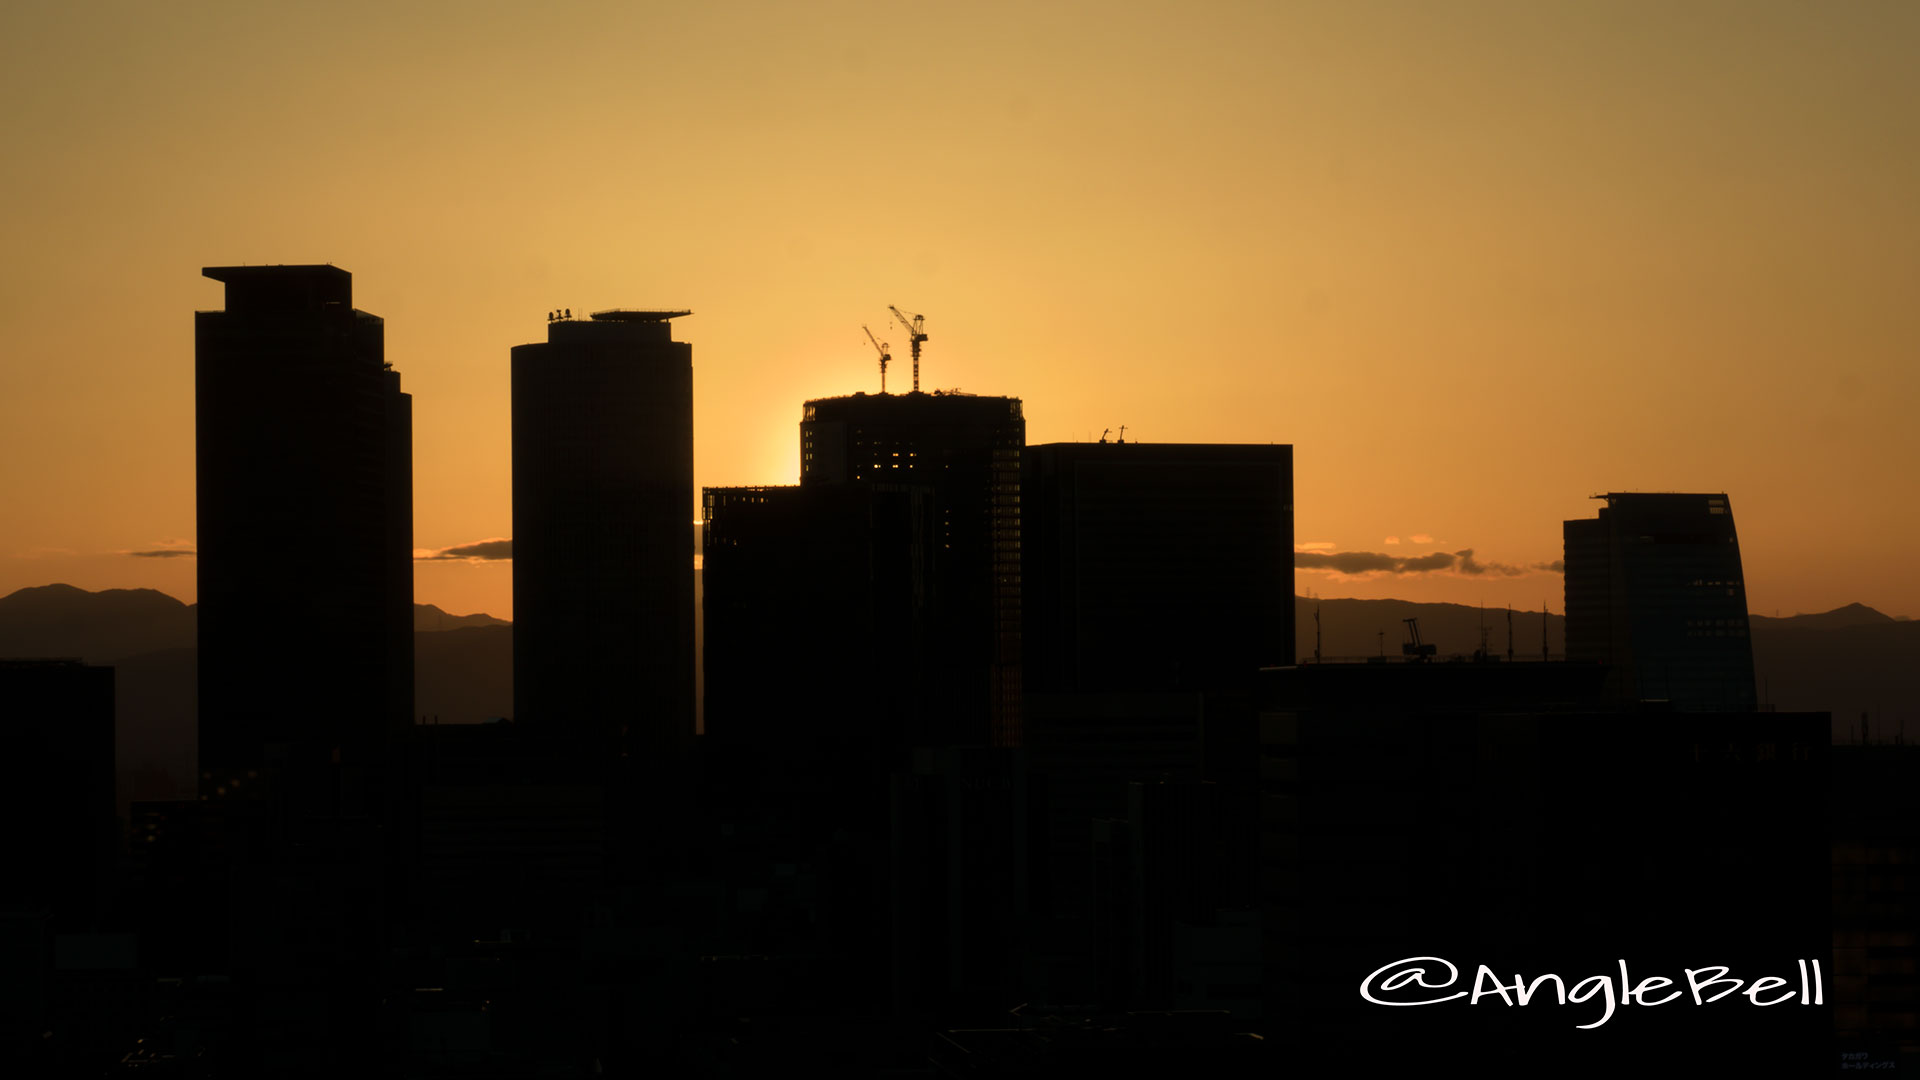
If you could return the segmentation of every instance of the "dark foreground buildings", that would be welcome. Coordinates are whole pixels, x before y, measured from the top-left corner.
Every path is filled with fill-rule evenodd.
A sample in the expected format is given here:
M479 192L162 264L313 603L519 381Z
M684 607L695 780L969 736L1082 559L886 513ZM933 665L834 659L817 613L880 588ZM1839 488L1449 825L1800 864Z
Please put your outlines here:
M1451 1063L1474 1075L1672 1075L1701 1070L1742 1075L1807 1075L1830 1068L1834 1007L1843 997L1834 955L1827 714L1667 712L1608 703L1596 664L1465 662L1301 665L1262 673L1260 880L1268 1004L1263 1031L1289 1060L1311 1071L1400 1076ZM1687 971L1702 979L1706 1002L1693 1000ZM1649 992L1628 1002L1622 976ZM1704 983L1723 974L1741 985ZM1523 1005L1514 982L1534 992Z
M0 788L5 808L5 885L0 887L0 911L28 912L62 933L91 929L98 916L116 851L115 810L115 670L74 660L0 660L0 747L5 779Z
M1030 692L1191 691L1251 682L1257 669L1294 660L1292 446L1286 445L1109 443L1049 443L1026 448L1022 476L1025 682Z
M226 310L195 313L201 793L229 800L272 789L303 812L367 812L383 805L381 773L413 710L411 402L384 356L382 319L352 308L351 274L334 266L207 267L203 274L226 285ZM283 613L272 633L262 633L261 611Z
M654 765L669 760L693 734L694 651L692 370L689 344L672 340L669 320L690 312L614 310L550 321L547 341L512 348L512 399L515 647L515 720L541 733L578 742L596 755Z
M1608 493L1597 518L1564 522L1567 658L1608 665L1607 694L1617 702L1664 702L1681 711L1741 711L1753 708L1756 698L1746 593L1734 522L1726 494Z
M1258 997L1246 972L1258 950L1250 898L1254 772L1255 682L1259 668L1293 661L1292 446L1101 442L1029 445L1022 467L1025 720L1040 834L1030 875L1037 967L1047 972L1045 993L1133 1009L1231 1008L1243 1014ZM1178 878L1178 905L1153 891Z
M706 731L720 741L768 746L825 736L853 738L875 747L924 743L920 722L927 709L925 677L931 606L925 580L933 564L936 529L933 490L923 484L705 488Z

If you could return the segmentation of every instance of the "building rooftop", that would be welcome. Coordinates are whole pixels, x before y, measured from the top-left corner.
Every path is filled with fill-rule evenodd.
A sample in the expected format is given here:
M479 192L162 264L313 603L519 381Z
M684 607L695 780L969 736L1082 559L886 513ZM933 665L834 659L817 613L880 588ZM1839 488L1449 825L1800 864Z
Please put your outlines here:
M265 312L316 311L335 306L350 309L352 298L352 274L331 264L313 265L206 266L201 272L205 277L225 284L225 301L227 311L241 313Z
M673 318L691 315L692 310L646 309L616 309L591 312L591 319L604 322L663 322Z
M225 283L272 278L286 278L295 276L330 277L343 282L351 280L351 273L330 264L274 264L270 265L252 265L203 267L202 276Z
M1019 397L992 395L977 395L948 390L929 393L919 392L904 394L869 394L865 393L808 399L803 405L803 420L850 419L855 417L874 422L891 418L912 418L911 422L920 423L943 417L976 421L985 417L1015 420L1022 418L1022 403Z

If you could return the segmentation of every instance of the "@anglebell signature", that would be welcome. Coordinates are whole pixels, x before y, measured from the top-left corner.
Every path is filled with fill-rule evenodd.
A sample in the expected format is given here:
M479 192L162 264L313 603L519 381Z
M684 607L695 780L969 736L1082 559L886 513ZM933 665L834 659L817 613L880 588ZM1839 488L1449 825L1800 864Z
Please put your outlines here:
M1459 968L1443 958L1429 956L1400 959L1374 970L1360 985L1360 995L1372 1004L1388 1006L1417 1006L1441 1004L1465 998L1470 1006L1495 997L1509 1007L1523 1007L1539 999L1555 1004L1584 1003L1599 997L1604 1011L1598 1020L1575 1027L1593 1030L1610 1020L1619 1005L1657 1006L1680 1000L1704 1006L1738 992L1757 1007L1783 1004L1824 1005L1824 988L1820 960L1798 960L1798 989L1786 978L1765 975L1748 983L1730 976L1728 966L1716 965L1684 969L1685 990L1676 988L1676 980L1656 975L1633 982L1625 959L1618 960L1618 975L1591 975L1570 984L1558 974L1543 974L1530 979L1516 973L1506 982L1487 965L1479 965L1471 989L1437 995L1459 984Z

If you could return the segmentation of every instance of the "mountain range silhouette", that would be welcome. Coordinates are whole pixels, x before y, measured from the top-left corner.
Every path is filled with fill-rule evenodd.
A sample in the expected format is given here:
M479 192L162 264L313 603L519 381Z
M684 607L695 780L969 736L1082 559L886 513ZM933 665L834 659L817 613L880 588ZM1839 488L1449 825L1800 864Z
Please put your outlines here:
M116 764L122 809L131 801L174 798L191 791L196 764L196 608L153 589L84 590L68 584L23 588L0 599L0 658L67 657L116 667ZM1883 742L1910 729L1920 737L1920 622L1894 618L1858 602L1826 612L1785 617L1749 616L1762 702L1782 711L1832 712L1836 742L1855 742L1864 737ZM512 623L483 614L453 615L433 605L415 604L416 714L429 723L478 723L512 714ZM1301 597L1296 599L1296 640L1303 658L1315 651L1315 609L1319 609L1320 654L1330 660L1400 655L1408 618L1418 618L1422 640L1437 645L1439 660L1469 657L1483 645L1497 659L1508 654L1507 611L1459 604ZM1536 660L1542 653L1542 612L1514 611L1511 652L1520 660ZM259 633L270 635L299 616L263 596L258 606ZM1547 651L1557 659L1564 651L1564 616L1544 615Z

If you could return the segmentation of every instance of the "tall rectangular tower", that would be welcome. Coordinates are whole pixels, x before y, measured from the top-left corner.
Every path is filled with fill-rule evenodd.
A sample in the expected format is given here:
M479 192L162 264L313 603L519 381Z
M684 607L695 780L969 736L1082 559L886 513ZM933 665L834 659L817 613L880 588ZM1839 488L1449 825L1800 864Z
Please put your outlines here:
M1568 658L1608 665L1607 695L1621 701L1666 702L1681 711L1745 711L1755 707L1755 680L1742 566L1732 514L1726 494L1608 493L1597 518L1564 522Z
M635 765L668 763L693 734L694 649L692 369L689 344L673 341L668 320L691 312L610 310L550 321L547 341L512 348L515 719L535 731L570 740Z
M837 485L923 485L931 490L933 503L932 569L927 580L928 639L925 678L930 697L943 712L925 717L930 743L980 743L1016 747L1021 741L1020 453L1026 438L1021 399L948 392L902 394L859 394L806 401L801 425L803 489Z
M352 307L351 274L332 265L207 267L202 274L226 285L226 310L196 312L196 396L201 787L209 798L240 798L271 787L299 811L356 813L374 809L387 757L411 720L413 709L411 411L398 374L384 359L382 320Z

